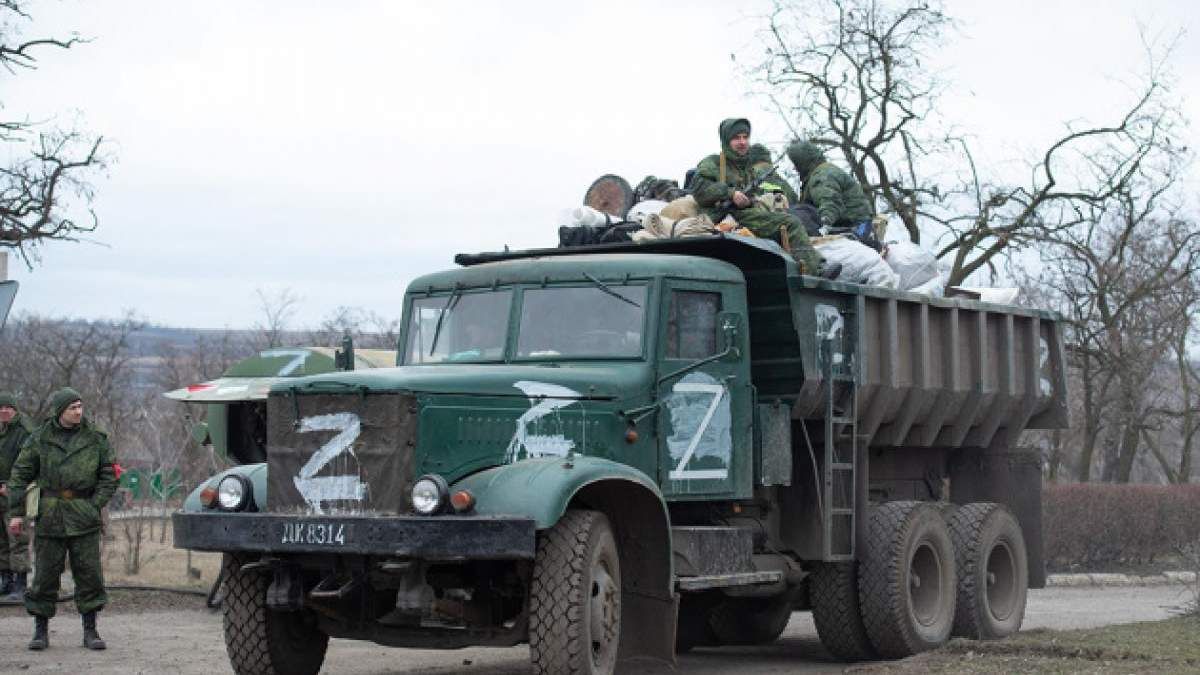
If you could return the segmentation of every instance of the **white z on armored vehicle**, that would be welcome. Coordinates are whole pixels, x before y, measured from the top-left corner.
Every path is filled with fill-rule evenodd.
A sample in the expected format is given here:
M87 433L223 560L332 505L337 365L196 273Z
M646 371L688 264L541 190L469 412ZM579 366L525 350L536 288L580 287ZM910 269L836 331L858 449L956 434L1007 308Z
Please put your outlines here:
M936 647L953 635L1002 638L1021 626L1027 588L1043 585L1039 461L1016 446L1022 430L1066 425L1062 337L1053 314L966 300L944 300L800 276L791 258L769 242L716 235L689 239L457 256L460 268L415 279L406 293L397 367L342 371L278 381L266 397L265 457L214 476L192 494L174 520L176 546L225 553L225 638L238 673L318 672L330 635L401 647L442 648L529 643L535 673L606 673L630 658L673 660L675 651L701 645L766 643L779 636L793 610L811 610L824 646L842 659L895 658Z

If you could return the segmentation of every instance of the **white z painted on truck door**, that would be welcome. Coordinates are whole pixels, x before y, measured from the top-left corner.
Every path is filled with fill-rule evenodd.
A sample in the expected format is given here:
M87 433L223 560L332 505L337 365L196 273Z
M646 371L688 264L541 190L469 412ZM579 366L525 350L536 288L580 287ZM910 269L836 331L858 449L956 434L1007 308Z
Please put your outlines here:
M673 386L666 403L671 423L671 433L667 440L670 457L676 464L667 476L672 480L725 480L728 476L732 446L730 406L728 388L707 373L697 372L688 375Z

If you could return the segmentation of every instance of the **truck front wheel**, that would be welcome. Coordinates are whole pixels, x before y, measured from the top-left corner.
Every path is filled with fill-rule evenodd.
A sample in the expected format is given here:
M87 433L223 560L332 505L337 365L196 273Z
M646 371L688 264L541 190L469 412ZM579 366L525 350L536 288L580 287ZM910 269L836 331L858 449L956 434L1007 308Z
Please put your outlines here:
M865 548L860 567L859 592L867 634L878 653L885 658L901 658L940 646L948 640L954 620L956 589L955 556L947 525L940 512L934 505L920 502L902 501L881 504L871 512Z
M279 612L268 609L265 599L271 576L257 572L242 573L240 567L251 560L242 556L224 554L223 561L224 590L222 604L225 643L233 670L240 675L314 675L319 672L327 650L328 636L315 626L311 617L302 612Z
M998 639L1016 633L1022 624L1028 585L1028 567L1022 531L1017 521L1007 509L996 503L970 503L956 510L949 518L948 523L957 558L957 605L952 635L977 639Z
M539 534L531 585L529 634L533 672L540 674L589 675L614 672L621 626L621 581L618 551L609 521L602 512L587 510L568 510L554 527Z

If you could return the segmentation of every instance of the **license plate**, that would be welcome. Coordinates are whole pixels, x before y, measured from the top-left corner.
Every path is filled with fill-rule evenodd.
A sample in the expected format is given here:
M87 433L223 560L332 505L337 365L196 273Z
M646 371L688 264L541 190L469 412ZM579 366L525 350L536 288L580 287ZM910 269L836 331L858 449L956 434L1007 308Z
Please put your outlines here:
M333 546L344 546L346 542L347 527L345 523L329 522L316 522L297 521L282 524L281 544Z

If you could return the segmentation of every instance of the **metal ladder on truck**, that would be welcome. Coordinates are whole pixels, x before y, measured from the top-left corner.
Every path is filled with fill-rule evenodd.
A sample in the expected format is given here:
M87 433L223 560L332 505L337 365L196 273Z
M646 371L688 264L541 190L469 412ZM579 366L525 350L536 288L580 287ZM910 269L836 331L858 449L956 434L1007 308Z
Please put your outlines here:
M822 557L824 561L850 561L855 558L856 524L856 491L859 462L858 407L859 359L855 348L857 344L857 323L852 309L838 309L842 330L827 330L819 341L822 386L825 402L821 510L823 532Z

